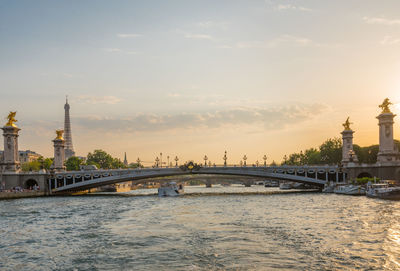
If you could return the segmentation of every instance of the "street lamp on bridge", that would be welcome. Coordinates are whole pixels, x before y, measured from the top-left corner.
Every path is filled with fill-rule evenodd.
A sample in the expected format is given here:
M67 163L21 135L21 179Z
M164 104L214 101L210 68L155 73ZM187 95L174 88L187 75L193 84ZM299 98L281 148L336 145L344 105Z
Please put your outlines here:
M227 158L228 160L227 156L227 152L226 150L223 158L224 162L224 167L228 166L227 165Z
M259 161L257 159L256 164L257 168L259 165Z
M264 163L264 167L266 167L266 163L267 157L265 154L263 157Z
M162 169L162 152L160 152L160 166Z
M179 158L176 156L174 159L176 163L176 165L174 166L178 167L178 162Z
M140 167L140 163L141 161L139 157L138 157L136 161L138 165L138 167Z
M167 167L169 167L169 158L171 157L167 156Z
M244 167L246 167L246 163L247 157L245 154L243 158L244 164L243 162Z
M159 162L160 160L157 156L155 160L156 164L156 168L157 167L159 166Z
M207 166L207 162L208 158L206 154L203 159L205 162L204 166L205 164L205 168Z

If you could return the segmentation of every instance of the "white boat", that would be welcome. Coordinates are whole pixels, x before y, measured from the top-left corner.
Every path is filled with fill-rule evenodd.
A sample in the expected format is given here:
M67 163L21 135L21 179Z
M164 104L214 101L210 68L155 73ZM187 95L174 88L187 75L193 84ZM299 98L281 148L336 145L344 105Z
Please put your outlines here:
M326 184L322 191L324 193L334 193L335 185L333 184Z
M390 187L389 183L380 183L372 184L370 183L367 185L366 196L371 197L379 198L383 199L400 200L400 187Z
M158 195L159 197L168 196L178 196L183 194L184 193L183 189L183 185L181 184L178 185L176 182L170 182L163 185L159 188L158 189Z
M279 186L279 187L281 190L285 190L292 189L292 183L288 182L281 182Z
M340 194L351 195L365 195L366 190L365 187L359 185L355 185L349 184L351 185L339 185L334 188L334 193Z

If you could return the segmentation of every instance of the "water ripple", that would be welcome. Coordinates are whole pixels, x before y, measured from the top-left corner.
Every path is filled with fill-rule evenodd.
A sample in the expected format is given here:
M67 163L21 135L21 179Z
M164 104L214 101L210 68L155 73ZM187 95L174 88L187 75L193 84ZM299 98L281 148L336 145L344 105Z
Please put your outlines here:
M0 270L208 270L400 270L400 203L359 197L317 194L293 194L289 195L218 196L170 198L142 197L59 197L0 201ZM218 192L224 191L219 187Z

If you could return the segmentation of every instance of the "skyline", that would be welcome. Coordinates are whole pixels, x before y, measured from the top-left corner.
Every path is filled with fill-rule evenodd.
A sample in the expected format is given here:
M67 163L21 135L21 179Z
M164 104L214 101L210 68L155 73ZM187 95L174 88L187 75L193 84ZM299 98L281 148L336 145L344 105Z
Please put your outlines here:
M20 149L31 149L46 156L52 156L53 151L51 141L55 136L54 130L63 127L63 104L65 95L69 95L74 146L78 155L84 156L95 149L103 149L122 160L125 151L130 162L140 159L151 161L161 152L166 155L199 161L205 154L213 161L222 161L224 150L228 151L229 161L238 163L245 153L250 161L261 160L265 153L269 162L280 162L284 155L320 145L327 138L340 137L343 122L349 115L355 131L354 143L363 146L378 144L378 105L388 96L395 105L391 109L396 114L400 114L400 57L397 53L400 47L399 1L386 1L384 6L375 1L339 1L331 2L311 1L206 1L201 3L177 1L153 1L145 3L133 1L118 1L111 3L104 1L78 3L72 7L66 3L46 1L28 2L0 1L0 82L2 86L0 113L4 118L12 109L17 111L18 126L22 129L19 141ZM399 121L395 118L394 135L398 140L400 131Z

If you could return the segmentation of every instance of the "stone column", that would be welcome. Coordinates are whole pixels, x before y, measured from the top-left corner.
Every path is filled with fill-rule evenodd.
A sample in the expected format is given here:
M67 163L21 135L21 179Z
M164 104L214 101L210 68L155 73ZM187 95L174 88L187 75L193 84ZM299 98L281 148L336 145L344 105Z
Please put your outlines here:
M52 169L56 171L56 172L65 171L64 160L65 162L65 151L64 147L65 145L65 141L63 137L62 136L62 130L58 130L57 133L57 137L53 140L54 146L54 161L52 165Z
M3 130L4 142L4 152L3 159L4 172L13 172L15 173L20 171L20 165L18 153L18 132L21 130L14 124L7 125L3 127L4 128L0 128Z
M394 122L393 120L395 116L391 111L387 112L383 111L377 118L379 121L378 126L379 124L379 150L378 154L377 161L381 163L392 162L396 160L398 156L398 152L395 148L393 132L393 126Z
M341 132L342 136L342 142L343 140L342 147L342 163L354 162L358 162L358 159L353 150L353 137L354 131L350 129L345 129L345 130Z

